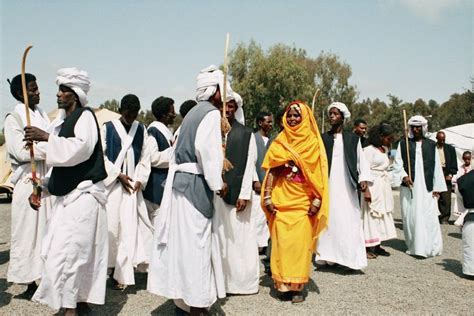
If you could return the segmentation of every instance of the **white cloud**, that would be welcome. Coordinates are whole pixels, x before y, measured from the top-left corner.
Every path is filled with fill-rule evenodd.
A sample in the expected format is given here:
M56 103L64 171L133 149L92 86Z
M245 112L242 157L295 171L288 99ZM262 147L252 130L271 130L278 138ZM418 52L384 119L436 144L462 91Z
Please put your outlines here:
M401 5L406 8L414 14L432 23L434 23L438 21L446 10L457 6L461 4L464 0L399 0Z

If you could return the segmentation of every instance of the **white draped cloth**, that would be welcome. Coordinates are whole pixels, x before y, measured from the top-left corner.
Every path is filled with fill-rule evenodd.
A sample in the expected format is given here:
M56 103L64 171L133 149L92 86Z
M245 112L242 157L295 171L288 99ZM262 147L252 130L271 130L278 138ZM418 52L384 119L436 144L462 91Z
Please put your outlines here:
M440 226L438 218L439 213L437 200L432 194L433 192L442 192L447 190L440 162L438 151L435 150L435 162L433 184L433 191L428 191L426 187L423 163L422 146L422 142L416 142L415 163L415 177L411 192L409 188L404 186L400 186L400 200L405 241L408 249L406 252L411 255L426 257L441 255L443 246ZM406 149L399 146L394 160L393 176L394 182L399 185L407 174L404 169L401 151Z
M106 199L105 189L102 182L94 184L89 180L80 183L76 189L66 195L54 198L53 212L47 224L45 235L43 239L41 254L44 261L44 269L39 287L33 297L33 301L49 305L54 310L61 308L76 308L76 302L86 302L96 304L104 304L107 273L107 256L108 252L107 235L107 220L104 207ZM47 144L47 163L54 167L71 167L88 160L92 154L99 137L94 117L90 111L84 111L75 126L74 131L75 137L67 138L50 134Z
M384 153L372 145L363 149L365 157L369 164L373 182L367 187L371 194L371 203L366 202L362 195L362 217L365 242L366 247L370 247L378 245L383 241L398 237L397 236L393 218L393 212L394 204L390 176L388 170L390 165L390 161L387 154L388 150L386 147Z
M212 220L203 216L183 194L172 189L172 183L176 170L182 170L192 173L203 174L206 181L212 191L219 191L222 187L222 173L223 159L220 126L220 113L216 111L211 111L203 118L197 130L195 144L197 164L189 163L177 166L172 158L161 206L154 224L155 230L148 277L147 290L152 293L172 299L179 300L187 306L206 308L212 305L218 298L225 297L225 287L217 234L213 231Z
M11 207L11 227L10 258L7 275L7 281L22 284L27 284L40 279L43 267L43 262L40 256L41 241L47 220L51 212L51 198L44 194L42 196L40 210L36 211L29 206L28 198L32 193L30 149L25 148L24 131L26 120L25 105L21 103L15 106L13 114L8 115L5 120L4 127L7 152L10 158L13 171L11 181L15 186L13 192ZM47 172L47 166L45 162L46 150L44 143L34 144L37 177L42 178ZM35 111L29 109L31 125L47 131L49 125L49 119L46 113L37 106Z
M109 268L115 268L113 276L119 284L130 285L135 284L134 271L137 267L139 271L146 271L149 260L153 232L153 228L149 217L142 191L146 186L150 171L150 162L149 151L146 150L147 138L147 131L143 128L143 142L140 159L135 166L135 158L132 143L139 124L138 121L134 121L128 133L119 119L111 121L121 139L121 150L114 164L105 156L106 148L113 145L106 143L106 126L102 129L105 166L108 176L104 181L108 191L108 197L106 207L108 219L109 237L109 257L108 264ZM136 181L141 181L141 186L136 193L130 193L125 190L117 177L122 173L132 178L131 184L133 188Z
M222 260L226 292L233 294L254 294L258 292L260 274L259 269L260 265L256 229L252 213L253 209L251 200L253 179L257 157L257 150L254 136L252 132L250 140L249 147L247 154L247 162L242 182L239 198L248 201L246 208L242 212L237 212L236 206L227 204L221 197L216 194L214 200L215 208L216 212L213 218L213 229L218 235L220 250L222 256Z
M367 265L367 261L361 217L361 213L357 190L351 181L345 158L343 144L342 133L337 133L335 135L329 182L329 196L330 200L329 205L329 221L328 228L322 233L318 243L316 258L318 263L335 263L356 270L364 269ZM366 160L359 141L357 149L357 165L359 176L359 182L366 181L371 182L370 168Z
M474 209L468 209L464 207L463 197L462 196L458 189L456 192L456 198L461 215L459 217L457 221L456 219L455 225L462 226L462 238L463 260L462 265L463 273L466 275L474 276L474 221L469 221L464 224L464 218L470 213L474 213Z

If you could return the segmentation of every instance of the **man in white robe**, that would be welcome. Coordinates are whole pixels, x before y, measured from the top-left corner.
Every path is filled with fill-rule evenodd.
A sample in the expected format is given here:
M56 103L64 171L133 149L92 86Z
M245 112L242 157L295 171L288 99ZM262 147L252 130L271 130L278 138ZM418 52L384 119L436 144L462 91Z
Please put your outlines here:
M400 191L400 199L403 227L408 254L424 257L429 257L441 255L443 246L440 226L438 218L439 213L437 200L440 192L446 191L446 185L438 153L434 142L424 137L427 131L427 121L424 117L417 115L409 119L408 124L410 129L409 150L409 162L407 155L407 146L405 140L400 141L395 158L393 170L393 181L398 185L402 184ZM408 174L408 164L411 169L411 179Z
M148 141L147 147L150 152L150 157L151 169L147 185L143 194L152 226L155 217L161 203L164 189L164 185L168 173L169 163L169 159L171 155L172 145L174 136L168 126L172 124L176 115L174 109L174 100L167 97L161 96L152 102L152 112L155 119L147 128L148 137ZM167 157L168 159L162 160Z
M221 116L217 108L222 105L220 90L223 86L223 73L213 65L201 71L197 79L197 104L187 115L183 122L171 162L161 206L155 221L155 230L148 279L147 289L152 293L174 299L176 304L196 315L203 313L219 298L225 297L225 290L217 236L213 231L212 218L214 211L212 200L214 192L222 189L223 183L222 178L223 158L221 132L220 128Z
M258 292L259 282L259 253L255 223L252 214L253 209L251 199L257 156L257 150L254 136L251 129L244 126L245 122L242 107L242 98L234 91L227 104L225 114L232 128L227 135L226 156L233 166L231 170L224 172L223 177L228 190L225 196L215 195L214 202L216 212L213 218L213 229L217 232L222 259L226 290L230 294L254 294Z
M13 97L20 102L15 107L13 111L7 115L4 125L6 147L12 167L11 183L15 185L11 205L11 229L10 258L7 275L7 281L19 284L28 284L27 290L18 296L20 298L31 299L37 288L35 281L39 281L43 267L43 262L40 256L41 241L48 216L51 211L51 202L49 197L42 195L40 210L34 210L27 201L33 189L31 178L31 165L30 152L24 140L24 128L26 124L26 111L23 102L23 93L21 83L21 76L17 75L10 83L10 89ZM35 76L27 73L25 75L29 107L30 124L44 130L48 129L50 123L47 114L38 106L40 99L40 94ZM42 178L47 172L47 167L45 162L46 154L44 143L33 144L34 148L37 178Z
M135 120L141 107L138 97L129 93L122 98L120 108L121 118L106 122L102 129L105 164L108 176L104 181L108 192L108 197L106 207L108 219L109 237L109 256L108 267L113 269L113 277L117 282L117 289L123 289L128 285L135 285L134 270L145 272L148 266L153 232L153 228L150 221L142 191L146 186L150 172L150 158L146 149L147 139L147 133L143 124Z
M330 200L329 221L328 228L321 235L318 242L316 258L318 264L327 264L332 265L337 263L345 269L360 270L367 266L367 262L365 244L358 193L358 186L363 193L367 188L367 182L372 182L369 165L363 153L359 137L351 132L343 131L344 120L349 120L350 112L344 104L339 102L335 102L328 106L329 121L331 125L331 130L322 136L326 149L329 165L329 180Z
M41 251L44 262L44 268L39 287L33 297L33 301L48 305L55 310L66 308L66 315L89 312L87 303L104 304L105 294L107 263L107 220L104 207L106 199L105 189L102 180L106 178L99 128L93 111L85 106L90 83L87 73L74 68L59 69L56 82L59 86L57 97L61 115L54 124L57 128L49 134L42 130L34 127L25 127L25 139L29 141L46 141L46 162L53 167L48 178L42 183L47 183L47 190L55 197L51 216L47 224Z

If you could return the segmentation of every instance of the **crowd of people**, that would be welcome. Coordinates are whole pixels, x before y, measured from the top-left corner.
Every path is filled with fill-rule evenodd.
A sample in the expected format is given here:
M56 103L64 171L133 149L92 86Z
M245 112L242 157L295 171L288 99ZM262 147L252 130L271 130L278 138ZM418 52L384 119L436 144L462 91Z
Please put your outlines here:
M256 130L245 125L242 97L233 90L218 67L208 66L197 75L196 99L181 104L182 125L174 132L169 128L176 116L173 98L161 96L152 102L151 109L156 120L147 127L136 120L142 105L137 95L127 94L120 101L120 118L99 126L94 113L87 105L90 80L87 72L74 68L59 69L57 79L59 116L51 122L39 105L40 95L35 75L25 74L27 103L19 74L10 83L11 94L19 102L5 120L6 145L12 165L12 181L15 185L12 204L11 243L8 281L29 286L21 297L45 304L56 310L63 308L67 315L88 314L89 304L104 304L107 279L112 280L110 287L119 290L135 285L135 272L148 273L147 291L174 300L177 307L193 315L202 314L219 299L229 294L252 295L259 291L261 255L270 261L268 269L280 299L298 303L305 300L305 284L309 282L313 264L351 271L365 269L369 259L391 255L380 244L396 237L392 186L399 186L403 228L409 255L425 257L440 255L443 249L440 225L447 222L451 213L451 189L456 186L460 215L456 223L463 226L463 272L474 276L474 174L471 170L471 152L464 152L462 165L458 168L454 149L446 144L444 132L437 132L437 142L427 139L427 120L417 114L408 121L410 136L399 142L395 157L389 157L395 131L389 124L382 122L368 129L365 120L355 120L352 132L347 129L351 114L345 103L333 102L327 109L331 130L321 135L311 107L300 101L290 102L275 118L280 132L272 138L273 114L264 111L256 115ZM32 194L32 147L37 175L41 182L41 198ZM24 102L28 104L31 123L27 124Z

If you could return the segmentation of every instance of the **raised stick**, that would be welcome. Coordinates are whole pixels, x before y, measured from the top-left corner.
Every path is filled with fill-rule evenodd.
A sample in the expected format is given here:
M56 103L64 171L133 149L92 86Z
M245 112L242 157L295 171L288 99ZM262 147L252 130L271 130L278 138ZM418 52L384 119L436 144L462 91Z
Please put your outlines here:
M408 127L406 114L406 110L404 108L403 110L404 130L406 146L407 161L408 175L410 181L412 180L411 171L411 165L410 156L409 143L408 134L409 132ZM409 187L411 194L411 198L412 196L412 194L411 185L407 186Z

